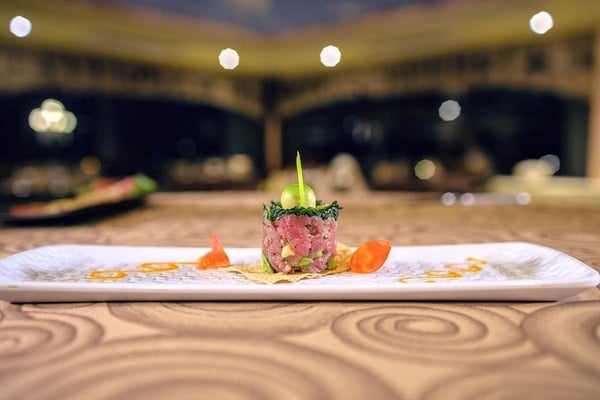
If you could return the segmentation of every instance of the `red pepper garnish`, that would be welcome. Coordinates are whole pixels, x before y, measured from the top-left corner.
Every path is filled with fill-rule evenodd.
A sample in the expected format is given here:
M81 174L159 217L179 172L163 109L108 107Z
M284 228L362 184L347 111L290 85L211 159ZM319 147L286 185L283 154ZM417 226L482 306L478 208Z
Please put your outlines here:
M353 272L364 273L370 273L375 271L382 267L386 260L391 250L391 245L389 242L382 240L369 240L360 245L353 253L350 260L350 267Z
M204 255L199 258L197 264L197 268L204 270L205 269L224 267L229 266L230 262L228 257L218 237L214 234L209 234L208 236L210 240L211 250Z

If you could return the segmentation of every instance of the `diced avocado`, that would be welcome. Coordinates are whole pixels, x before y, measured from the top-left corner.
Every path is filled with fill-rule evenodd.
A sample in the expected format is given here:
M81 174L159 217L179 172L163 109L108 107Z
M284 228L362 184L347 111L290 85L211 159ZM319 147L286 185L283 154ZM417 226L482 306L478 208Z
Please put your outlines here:
M336 258L332 257L327 261L326 266L328 270L331 270L335 268L335 259Z
M295 254L293 250L290 245L286 245L282 248L281 253L282 260L290 256Z
M298 262L296 265L296 266L300 267L308 265L312 263L314 259L306 257L302 257Z
M274 273L274 270L267 258L265 257L264 253L261 253L262 264L265 271L269 273Z
M318 259L318 258L322 257L323 253L324 252L320 250L318 251L314 254L312 258L314 259Z

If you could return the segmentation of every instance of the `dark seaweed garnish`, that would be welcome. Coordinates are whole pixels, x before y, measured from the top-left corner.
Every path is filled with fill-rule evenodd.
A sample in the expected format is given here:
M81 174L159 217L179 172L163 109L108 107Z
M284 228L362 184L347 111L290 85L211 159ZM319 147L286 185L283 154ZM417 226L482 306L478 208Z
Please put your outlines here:
M321 201L317 201L317 207L305 207L297 206L292 208L286 209L282 207L280 202L272 201L270 205L264 205L264 210L267 220L274 221L285 215L306 216L310 217L315 216L325 219L333 218L337 220L339 216L339 210L342 209L336 201L331 202L333 203L323 205Z

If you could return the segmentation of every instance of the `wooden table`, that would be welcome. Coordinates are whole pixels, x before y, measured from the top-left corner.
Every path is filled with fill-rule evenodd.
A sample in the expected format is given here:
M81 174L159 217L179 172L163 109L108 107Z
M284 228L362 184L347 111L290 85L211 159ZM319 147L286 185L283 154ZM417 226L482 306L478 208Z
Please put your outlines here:
M558 302L352 302L145 302L26 304L0 303L0 399L182 399L186 398L277 399L534 399L600 399L600 290L594 288ZM600 207L591 205L544 204L488 206L444 206L430 197L390 193L338 200L345 206L339 221L339 240L352 246L376 236L397 245L446 244L523 241L545 245L570 254L599 270L600 266ZM0 230L0 257L42 245L64 243L205 247L207 233L216 232L229 247L258 247L262 204L270 199L263 193L156 193L149 198L146 206L126 213L72 225L40 227L3 226Z

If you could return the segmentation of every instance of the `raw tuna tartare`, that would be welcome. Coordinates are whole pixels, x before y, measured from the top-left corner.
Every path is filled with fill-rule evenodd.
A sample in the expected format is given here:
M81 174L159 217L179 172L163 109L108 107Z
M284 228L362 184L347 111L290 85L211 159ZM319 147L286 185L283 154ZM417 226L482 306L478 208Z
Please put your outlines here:
M337 236L337 220L340 208L336 202L326 205L318 204L313 207L304 207L298 206L287 209L283 208L279 202L272 202L269 206L264 207L262 246L263 261L266 269L270 268L275 272L289 273L304 272L319 273L332 266L333 260L336 254Z

